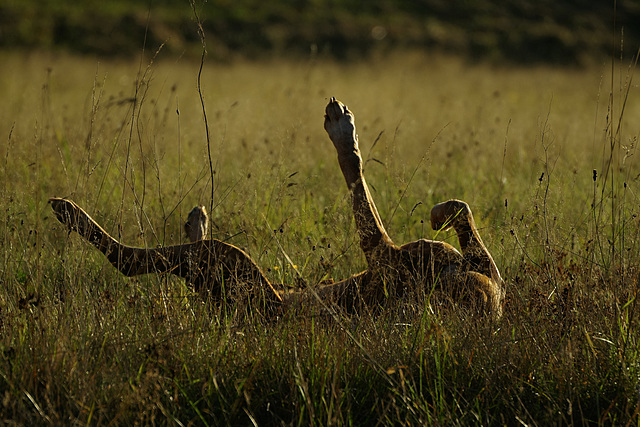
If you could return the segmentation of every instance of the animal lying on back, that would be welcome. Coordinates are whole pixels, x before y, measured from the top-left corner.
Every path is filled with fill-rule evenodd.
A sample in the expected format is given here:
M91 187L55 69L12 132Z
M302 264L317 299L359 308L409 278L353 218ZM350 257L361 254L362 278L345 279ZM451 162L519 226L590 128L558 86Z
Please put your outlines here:
M500 318L505 294L505 286L495 262L479 236L471 210L465 202L455 199L436 205L431 212L431 224L434 229L453 228L456 232L460 243L461 253L448 243L422 239L399 246L394 243L385 229L365 180L353 113L342 103L332 98L326 108L324 126L338 154L338 160L352 198L353 211L361 248L367 260L368 269L336 283L319 285L311 291L287 292L278 291L269 281L260 268L246 252L236 246L214 239L206 239L207 223L206 210L200 206L193 209L184 228L191 243L157 248L138 248L125 245L113 238L83 210L71 200L51 197L50 202L58 220L87 240L105 255L112 265L127 276L151 273L170 273L184 278L205 298L220 302L238 302L270 319L281 314L287 309L315 303L318 295L325 303L334 303L350 311L358 311L364 306L379 306L414 289L428 290L435 285L449 298L456 302L474 307L476 311Z
M326 108L324 126L337 152L339 164L352 198L353 213L362 248L369 268L349 281L344 281L332 291L328 289L323 293L333 293L333 297L342 300L344 305L380 305L391 296L399 296L417 287L423 287L427 293L434 284L454 301L473 306L478 311L491 314L496 318L501 316L505 292L503 281L493 259L478 234L471 210L467 204L459 200L452 200L436 205L431 212L431 224L434 229L453 227L458 236L462 254L449 244L444 242L422 239L399 246L394 243L385 229L365 180L353 113L338 100L332 97Z

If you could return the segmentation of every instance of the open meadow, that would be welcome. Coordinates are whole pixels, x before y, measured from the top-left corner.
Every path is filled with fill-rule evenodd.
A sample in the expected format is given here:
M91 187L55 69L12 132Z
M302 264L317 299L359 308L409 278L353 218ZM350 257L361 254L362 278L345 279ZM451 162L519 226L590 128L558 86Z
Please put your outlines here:
M344 425L436 424L529 425L572 424L640 425L640 308L637 301L640 276L640 167L637 150L640 127L640 92L628 63L604 63L583 69L498 67L409 52L350 64L325 60L205 63L200 80L206 116L198 93L199 63L172 58L101 61L58 54L0 53L0 193L0 419L9 424ZM355 114L367 179L387 230L398 244L424 237L459 244L454 232L435 233L428 222L432 205L456 197L470 204L482 237L508 285L503 317L497 322L459 310L438 310L430 300L401 301L376 314L286 317L273 323L235 317L232 312L203 302L180 278L157 274L127 278L114 269L100 252L56 220L47 201L51 196L72 198L113 235L131 246L154 247L186 242L183 225L192 206L202 203L210 213L212 236L246 249L272 282L294 287L313 286L328 278L341 279L367 268L356 233L350 199L332 144L323 128L324 108L332 95L345 103Z

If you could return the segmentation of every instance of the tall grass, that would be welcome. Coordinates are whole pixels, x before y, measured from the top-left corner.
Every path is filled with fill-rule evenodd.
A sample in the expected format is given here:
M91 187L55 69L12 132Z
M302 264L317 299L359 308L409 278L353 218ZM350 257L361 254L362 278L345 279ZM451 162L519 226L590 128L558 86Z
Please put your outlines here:
M0 118L2 165L0 247L0 413L3 420L20 424L320 424L638 424L640 371L638 345L638 166L636 160L638 93L626 63L583 70L496 68L410 53L375 61L347 64L311 60L305 63L240 63L204 67L201 82L210 126L212 174L196 81L198 64L179 61L105 62L71 57L3 53L0 90L5 96ZM470 203L483 237L509 285L504 318L495 325L458 310L442 311L430 300L402 300L381 314L333 318L299 315L270 324L238 320L227 312L200 300L179 278L156 275L127 279L118 273L88 244L56 223L45 201L50 195L73 198L111 233L130 245L155 246L181 242L184 217L195 203L212 204L212 235L247 249L273 281L293 286L347 276L366 268L355 233L348 194L331 145L322 128L323 109L329 96L337 96L355 112L367 177L389 233L399 243L435 235L427 226L431 205L455 196ZM458 245L454 235L437 236Z

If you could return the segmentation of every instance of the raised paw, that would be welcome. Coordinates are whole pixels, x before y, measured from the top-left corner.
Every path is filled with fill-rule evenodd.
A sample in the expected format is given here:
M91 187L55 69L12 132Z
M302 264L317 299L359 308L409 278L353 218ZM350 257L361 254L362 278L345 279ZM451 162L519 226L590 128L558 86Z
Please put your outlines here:
M358 142L355 127L355 121L353 113L344 104L332 97L326 108L324 127L339 154L346 154L358 151Z
M433 207L431 211L431 226L433 230L446 230L450 228L454 225L453 222L462 220L467 222L470 211L468 204L460 200L453 199L438 204Z
M184 227L187 236L191 242L202 240L206 237L208 226L208 216L205 207L200 205L194 207L188 215L188 217Z

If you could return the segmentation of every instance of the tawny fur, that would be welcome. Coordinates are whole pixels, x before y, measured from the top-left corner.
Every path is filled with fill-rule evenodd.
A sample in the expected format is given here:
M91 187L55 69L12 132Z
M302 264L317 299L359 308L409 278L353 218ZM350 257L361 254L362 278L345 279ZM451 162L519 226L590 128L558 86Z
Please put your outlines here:
M431 224L434 229L454 227L460 241L461 253L448 243L422 239L398 247L387 234L369 191L363 172L354 117L345 105L332 98L327 106L324 126L337 151L340 167L352 196L353 211L362 249L368 264L368 269L334 284L321 286L314 290L323 300L337 304L349 310L357 311L364 306L379 306L389 299L413 291L419 286L429 293L428 286L436 286L454 300L499 317L504 299L504 284L494 261L480 238L469 206L462 201L452 200L436 205L431 212ZM249 255L239 248L215 239L206 239L208 216L203 206L197 206L190 213L184 229L192 243L158 248L136 248L122 244L112 237L75 203L67 199L51 198L50 202L58 220L86 239L105 255L112 265L127 276L151 273L170 273L182 277L206 298L222 301L232 299L249 301L250 306L272 319L286 308L297 307L314 300L310 292L278 292Z
M345 303L357 305L361 302L368 305L382 304L389 296L402 295L416 286L430 286L437 284L455 300L475 307L496 317L501 315L504 296L504 285L494 261L479 237L471 211L466 203L454 200L436 206L432 212L432 225L437 228L449 221L459 237L462 254L452 246L444 242L422 239L397 247L386 232L365 180L353 113L341 102L332 97L326 108L324 126L337 152L339 164L351 194L354 217L360 240L360 244L368 264L368 270L341 284L335 288Z
M193 208L188 215L184 228L186 234L190 241L193 242L205 239L208 228L208 216L205 207L200 205Z
M264 310L265 316L273 316L272 310L277 310L281 303L281 297L271 285L262 271L247 253L235 246L215 239L199 240L185 244L154 248L138 248L124 245L111 236L81 208L71 200L52 197L49 201L58 220L87 240L105 255L111 264L126 276L132 276L151 273L170 273L186 279L204 298L219 301L231 299L249 303L257 311Z

